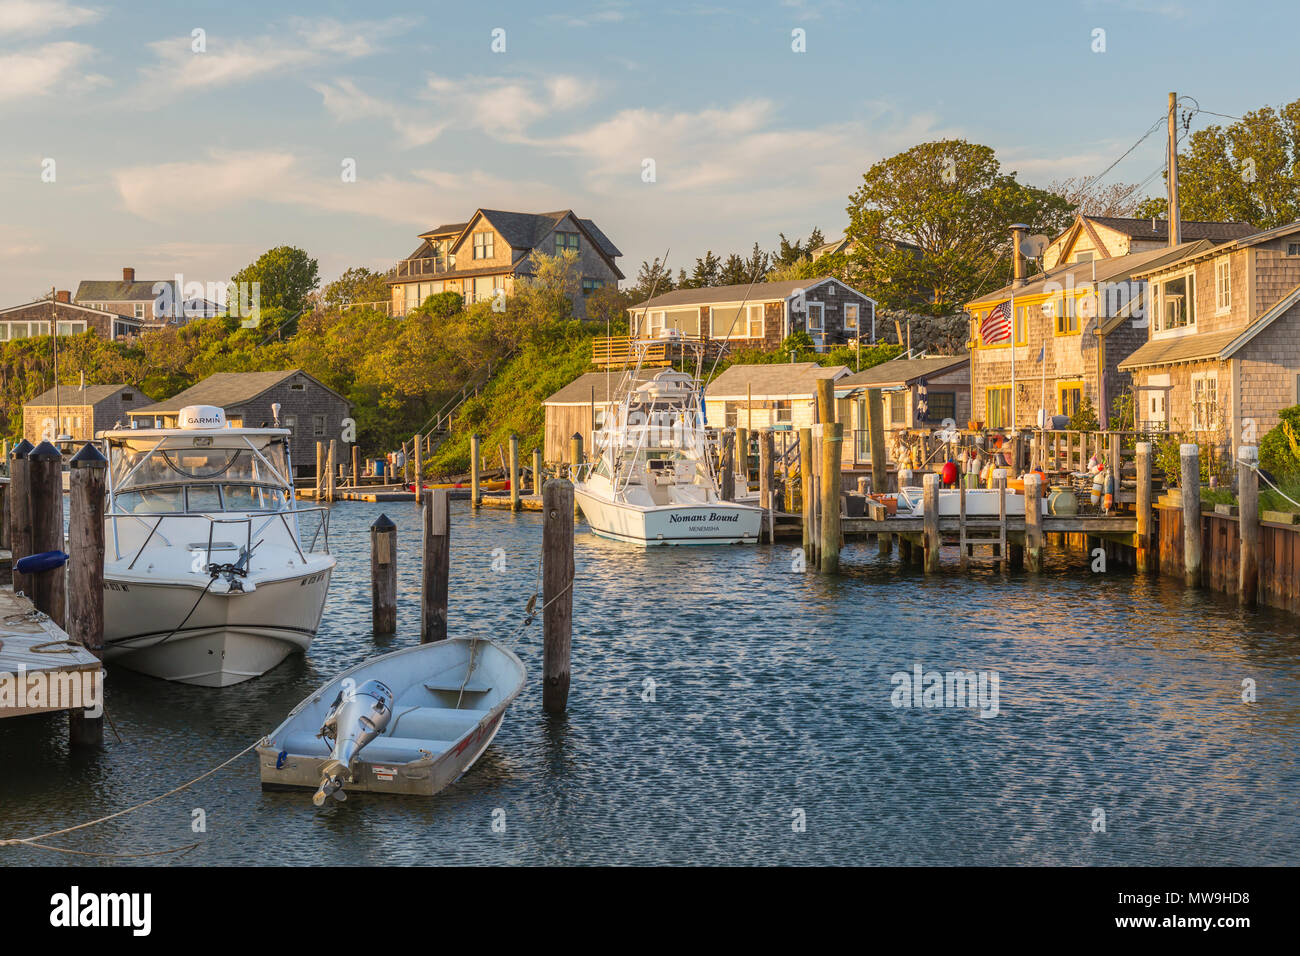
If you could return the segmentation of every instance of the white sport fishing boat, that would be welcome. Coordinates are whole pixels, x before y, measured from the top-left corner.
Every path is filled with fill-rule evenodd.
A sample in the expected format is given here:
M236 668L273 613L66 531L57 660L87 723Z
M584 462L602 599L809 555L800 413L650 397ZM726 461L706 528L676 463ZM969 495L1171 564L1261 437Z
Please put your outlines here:
M306 651L319 626L335 560L328 552L328 511L323 508L296 509L288 453L288 428L227 428L222 409L208 406L188 406L179 413L179 428L110 430L100 434L107 444L109 463L105 569L105 660L159 678L210 687L228 686L264 674L295 651Z
M706 429L700 383L703 363L703 347L699 342L681 341L683 354L694 354L695 374L665 368L642 371L646 347L664 343L641 339L632 343L638 357L635 366L624 374L618 390L622 400L607 413L605 426L594 435L595 457L575 485L575 498L594 534L647 546L758 543L763 513L759 508L722 499L713 469L711 453L716 444Z
M265 789L315 789L314 801L319 807L328 797L345 800L345 790L431 796L467 772L495 738L506 710L523 688L526 669L513 652L488 639L456 638L399 650L362 663L340 674L297 706L280 725L259 743L257 750L262 784Z

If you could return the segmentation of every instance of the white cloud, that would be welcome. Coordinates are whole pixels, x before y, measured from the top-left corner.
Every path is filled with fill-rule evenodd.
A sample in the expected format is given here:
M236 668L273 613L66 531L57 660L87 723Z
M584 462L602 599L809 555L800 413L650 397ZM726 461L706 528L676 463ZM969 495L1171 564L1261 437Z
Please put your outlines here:
M78 93L108 83L102 75L81 73L77 67L92 56L95 51L90 46L72 41L60 41L26 51L0 55L0 102L19 101L42 95Z
M297 156L277 149L215 154L193 161L137 165L118 170L111 176L126 211L155 223L180 222L253 204L275 203L393 222L416 228L429 226L439 215L452 220L465 214L464 204L477 196L492 196L494 202L526 208L548 204L562 207L568 193L556 187L515 177L499 177L480 171L458 174L435 170L416 170L409 179L367 176L363 168L357 182L344 183L338 175L307 171Z
M389 122L400 137L404 146L419 146L433 141L450 125L446 121L438 122L422 115L420 110L400 107L364 93L353 81L345 79L333 84L323 83L313 84L313 88L322 95L324 108L340 123L379 118Z
M373 41L398 31L410 23L407 19L395 18L389 20L347 23L326 19L314 21L296 20L284 31L247 38L233 39L215 32L207 34L205 52L193 52L191 36L187 35L149 43L157 61L141 69L142 80L134 98L141 104L155 103L179 93L233 85L267 75L371 55L376 49Z
M72 6L64 0L0 0L0 35L37 35L96 21L102 16L100 11L84 7Z

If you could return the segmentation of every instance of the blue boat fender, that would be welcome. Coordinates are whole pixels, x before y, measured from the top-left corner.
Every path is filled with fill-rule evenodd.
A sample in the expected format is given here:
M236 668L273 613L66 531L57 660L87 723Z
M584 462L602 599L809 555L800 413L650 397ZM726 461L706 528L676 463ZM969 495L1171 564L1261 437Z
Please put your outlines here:
M67 561L70 556L60 550L56 550L26 556L18 559L14 569L23 574L35 574L53 570L62 567Z

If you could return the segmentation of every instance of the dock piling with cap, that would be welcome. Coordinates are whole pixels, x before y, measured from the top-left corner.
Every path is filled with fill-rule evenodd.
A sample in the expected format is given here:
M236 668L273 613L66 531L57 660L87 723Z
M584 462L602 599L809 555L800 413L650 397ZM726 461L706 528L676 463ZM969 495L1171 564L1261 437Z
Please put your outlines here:
M94 445L88 442L70 461L68 545L70 556L67 569L68 611L67 631L71 640L82 645L99 659L103 658L104 604L105 511L107 461ZM72 747L97 747L102 745L103 717L91 717L74 709L69 711L69 740Z
M381 514L371 526L372 629L375 634L391 634L396 632L397 554L397 543L396 526L385 514Z
M1136 460L1136 503L1135 507L1136 521L1136 566L1138 571L1144 572L1154 570L1155 566L1152 533L1152 445L1149 441L1136 442L1135 454Z
M1259 587L1260 552L1259 475L1255 466L1258 460L1258 446L1244 445L1238 449L1238 501L1239 533L1238 592L1243 603L1251 607L1257 603Z
M29 496L31 504L32 554L64 550L62 467L62 456L56 447L44 440L29 453ZM61 566L31 575L31 597L37 609L46 613L57 626L66 629L66 569Z
M31 583L26 575L19 572L17 568L18 559L33 554L30 488L30 464L28 457L33 447L29 441L21 439L11 451L9 463L10 471L9 501L10 523L10 548L13 567L12 582L14 591L30 595Z
M574 574L574 490L571 482L561 477L546 481L543 490L542 599L543 631L543 682L542 701L544 711L551 714L565 713L571 678L571 641Z
M821 573L837 573L839 566L841 534L841 492L842 472L841 467L842 423L832 421L822 425L822 470L820 538L818 562Z
M450 530L449 497L446 489L433 489L427 497L422 509L423 529L422 541L421 644L445 640L447 636L450 548Z
M1183 516L1184 582L1189 587L1199 587L1201 582L1202 550L1202 531L1201 526L1199 446L1195 444L1181 444L1180 449L1180 492Z

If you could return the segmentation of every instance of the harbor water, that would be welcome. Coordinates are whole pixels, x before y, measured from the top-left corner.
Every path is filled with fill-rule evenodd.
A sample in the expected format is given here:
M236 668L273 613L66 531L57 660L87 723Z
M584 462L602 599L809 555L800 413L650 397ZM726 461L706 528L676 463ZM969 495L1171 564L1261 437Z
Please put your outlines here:
M927 577L878 555L874 542L846 544L838 577L801 572L791 545L644 550L595 538L578 522L572 688L568 715L549 718L540 707L540 620L522 629L527 599L539 582L540 515L469 509L452 503L451 632L514 638L530 677L491 748L465 777L432 799L364 794L316 810L308 792L262 792L252 753L186 791L115 820L48 842L91 853L144 854L197 844L183 853L132 857L69 856L30 848L0 847L0 865L123 862L146 865L371 864L1294 864L1300 861L1300 639L1295 618L1119 569L1094 574L1085 555L1053 555L1049 573L1033 577L978 568L959 574L953 550L942 574ZM419 517L413 503L341 503L333 507L331 544L339 562L320 633L311 648L263 677L221 691L161 682L112 667L108 680L106 746L98 756L68 755L63 715L0 720L0 838L25 837L99 817L162 794L236 754L276 726L292 707L335 673L375 654L419 642ZM370 634L369 526L382 511L399 527L399 634L381 639ZM996 679L995 708L902 706L898 687L919 672L975 671Z

